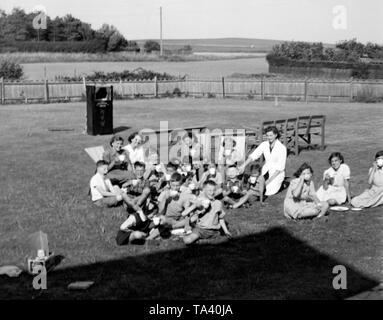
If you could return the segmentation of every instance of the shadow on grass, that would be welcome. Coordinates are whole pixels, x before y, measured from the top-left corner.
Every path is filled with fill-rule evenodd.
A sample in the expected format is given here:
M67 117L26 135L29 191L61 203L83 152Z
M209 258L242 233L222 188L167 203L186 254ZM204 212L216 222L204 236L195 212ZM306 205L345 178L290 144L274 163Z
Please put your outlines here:
M25 274L13 279L4 277L0 278L0 298L11 299L30 298L49 299L254 299L344 299L375 286L379 283L346 265L347 271L347 290L334 290L332 283L334 276L332 272L334 266L344 264L320 252L292 236L282 228L273 228L262 233L241 237L231 241L216 241L178 249L126 257L121 259L68 268L54 271L48 274L48 289L39 292L32 289L32 278ZM69 291L67 287L72 281L95 281L95 285L85 291Z

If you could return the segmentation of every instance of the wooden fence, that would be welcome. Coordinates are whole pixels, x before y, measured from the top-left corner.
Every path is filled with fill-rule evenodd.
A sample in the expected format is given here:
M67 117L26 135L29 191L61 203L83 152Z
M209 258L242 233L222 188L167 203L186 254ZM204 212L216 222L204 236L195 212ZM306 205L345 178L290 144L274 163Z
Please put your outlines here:
M114 86L115 99L121 99L145 97L184 96L202 96L222 98L229 97L244 97L261 100L272 99L276 97L300 101L315 101L319 100L334 101L355 101L358 97L383 98L383 81L357 81L303 80L273 80L269 79L249 80L239 80L222 78L217 80L195 80L191 79L167 80L119 81L96 82L97 84L110 85ZM0 79L0 100L2 104L22 101L27 103L34 102L43 102L68 101L76 99L85 99L85 79L81 82L50 82L46 81L32 82L6 82ZM87 82L90 84L95 82Z

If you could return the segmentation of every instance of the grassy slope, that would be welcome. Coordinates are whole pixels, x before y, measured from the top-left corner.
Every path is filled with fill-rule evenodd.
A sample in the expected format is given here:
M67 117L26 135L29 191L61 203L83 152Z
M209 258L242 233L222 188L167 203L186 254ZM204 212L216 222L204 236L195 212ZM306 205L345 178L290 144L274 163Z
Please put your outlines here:
M40 229L48 233L51 250L66 257L58 269L48 277L48 290L40 294L31 288L32 279L25 274L17 279L0 277L0 299L19 298L222 298L342 298L374 285L383 279L382 207L355 213L332 213L328 218L316 221L291 222L284 219L282 212L285 191L269 200L263 208L259 206L228 213L227 219L236 238L232 243L217 241L186 249L180 242L169 240L151 243L142 246L116 247L114 241L115 231L124 218L121 209L102 210L91 207L87 195L87 183L95 167L82 148L106 143L110 137L103 136L93 137L82 134L85 117L85 105L76 103L51 105L13 105L0 107L0 133L2 149L2 158L0 205L0 250L1 264L15 264L21 266L27 253L26 236ZM170 120L170 127L200 124L230 128L245 125L250 126L264 119L273 119L306 114L325 114L328 118L326 129L327 151L303 151L299 157L288 157L287 176L291 175L303 161L309 161L314 167L317 186L323 171L328 167L327 158L330 152L338 150L342 152L352 171L352 193L358 195L366 186L367 173L374 153L382 148L383 128L383 104L285 103L278 109L272 103L234 100L178 99L122 101L115 102L115 127L124 126L134 127L121 134L126 137L133 129L159 127L158 120ZM332 267L341 263L348 267L348 290L339 292L332 289ZM72 280L96 280L96 285L88 291L77 293L67 292L66 287ZM48 127L74 127L74 132L49 132Z

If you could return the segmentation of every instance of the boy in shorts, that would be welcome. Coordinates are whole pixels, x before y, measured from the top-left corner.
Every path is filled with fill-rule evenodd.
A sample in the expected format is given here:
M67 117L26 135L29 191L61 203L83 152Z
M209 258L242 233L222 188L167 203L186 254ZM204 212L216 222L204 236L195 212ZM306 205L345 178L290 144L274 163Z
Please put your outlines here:
M191 202L193 195L189 193L180 191L183 179L179 173L176 172L172 174L170 181L170 188L163 191L158 198L159 206L159 214L165 218L163 218L164 224L170 225L174 229L181 228L188 225L188 219L183 217L182 214L184 210L191 206Z
M140 215L143 220L146 220L146 218L139 206L133 203L125 193L117 186L113 186L110 180L105 177L108 171L108 164L103 160L101 160L96 163L96 174L91 178L90 182L91 198L94 204L99 207L114 207L124 203L130 208L134 209Z
M131 176L130 180L123 184L127 191L127 194L133 198L132 201L136 204L141 207L145 204L151 193L149 182L144 176L145 172L145 163L144 163L138 161L134 163L134 170Z
M191 234L184 237L183 240L186 245L194 243L200 239L208 239L216 236L220 234L221 228L227 237L231 238L231 234L228 230L224 218L225 214L222 203L221 201L215 199L215 195L217 187L215 181L207 180L204 184L202 193L196 203L187 211L197 210L198 218L196 225L192 230Z

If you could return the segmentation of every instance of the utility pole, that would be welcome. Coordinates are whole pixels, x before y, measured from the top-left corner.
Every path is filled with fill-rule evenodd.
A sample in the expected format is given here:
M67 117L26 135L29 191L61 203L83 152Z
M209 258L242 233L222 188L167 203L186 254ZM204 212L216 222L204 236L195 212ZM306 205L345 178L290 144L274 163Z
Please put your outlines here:
M162 7L160 7L160 56L164 55L163 54L163 47L162 32Z

